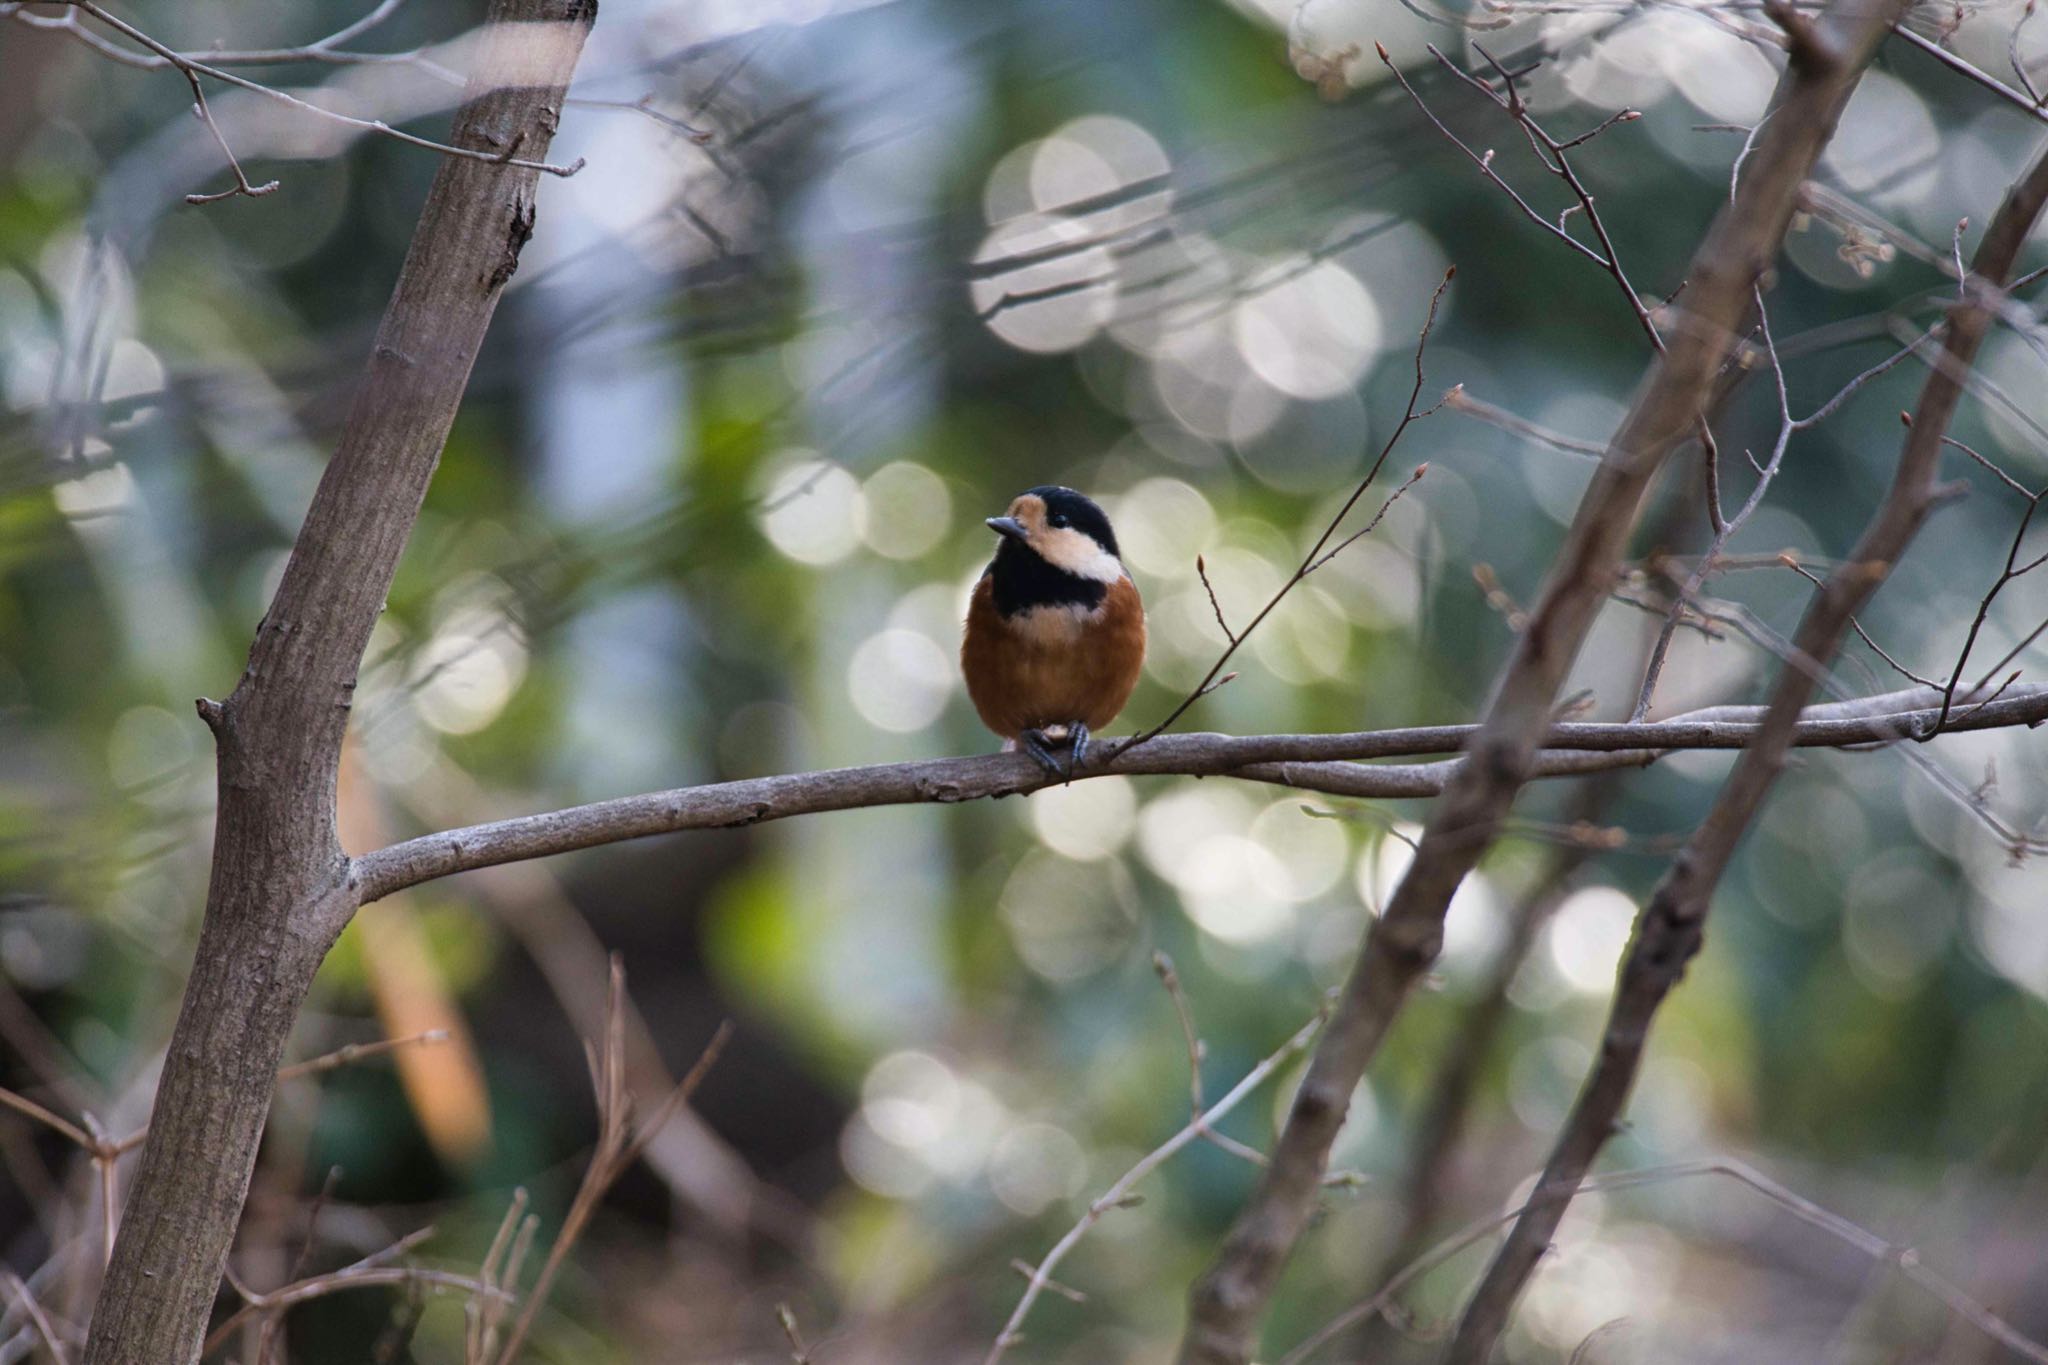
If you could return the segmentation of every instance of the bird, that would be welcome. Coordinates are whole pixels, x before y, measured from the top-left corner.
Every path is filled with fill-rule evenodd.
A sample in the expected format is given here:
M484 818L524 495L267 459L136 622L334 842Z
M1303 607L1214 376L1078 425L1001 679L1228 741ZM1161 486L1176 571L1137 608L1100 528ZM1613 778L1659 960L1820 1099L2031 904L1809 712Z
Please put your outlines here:
M988 518L985 525L1000 537L995 554L972 590L960 658L969 696L984 724L1005 740L1004 751L1025 750L1054 777L1069 779L1087 757L1091 733L1107 726L1124 707L1141 673L1146 647L1146 620L1140 594L1124 565L1109 518L1093 500L1071 488L1044 484L1017 495L1002 516Z

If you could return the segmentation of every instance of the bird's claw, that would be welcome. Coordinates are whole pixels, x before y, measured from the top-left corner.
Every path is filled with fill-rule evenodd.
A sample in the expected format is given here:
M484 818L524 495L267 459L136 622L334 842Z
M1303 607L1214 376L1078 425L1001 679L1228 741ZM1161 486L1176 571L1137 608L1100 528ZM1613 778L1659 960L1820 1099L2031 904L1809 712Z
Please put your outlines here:
M1054 746L1054 742L1043 729L1024 730L1019 736L1019 746L1036 760L1052 778L1070 783L1077 768L1085 764L1090 738L1088 727L1084 723L1076 722L1067 727L1068 734L1064 746L1064 759Z

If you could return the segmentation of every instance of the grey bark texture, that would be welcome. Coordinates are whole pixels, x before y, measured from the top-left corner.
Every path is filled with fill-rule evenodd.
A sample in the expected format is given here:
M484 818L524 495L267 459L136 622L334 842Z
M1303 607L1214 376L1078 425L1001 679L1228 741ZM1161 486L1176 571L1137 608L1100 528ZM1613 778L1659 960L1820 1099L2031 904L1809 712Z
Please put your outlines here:
M440 165L360 385L241 678L226 702L198 704L217 741L218 809L210 885L196 958L165 1061L146 1145L90 1328L87 1365L169 1365L196 1360L250 1180L280 1057L314 973L356 904L336 828L335 779L359 663L435 467L489 321L534 224L535 170L451 157ZM544 156L596 6L593 0L493 0L478 65L451 137L456 145L534 159Z

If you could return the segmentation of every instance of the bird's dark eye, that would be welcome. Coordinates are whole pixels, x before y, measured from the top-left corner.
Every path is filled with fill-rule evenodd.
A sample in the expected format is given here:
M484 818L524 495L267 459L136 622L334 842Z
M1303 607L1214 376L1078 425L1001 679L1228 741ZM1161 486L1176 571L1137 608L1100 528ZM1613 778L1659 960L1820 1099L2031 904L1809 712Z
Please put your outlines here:
M1049 524L1056 529L1064 529L1070 526L1070 520L1066 514L1056 513L1049 518Z

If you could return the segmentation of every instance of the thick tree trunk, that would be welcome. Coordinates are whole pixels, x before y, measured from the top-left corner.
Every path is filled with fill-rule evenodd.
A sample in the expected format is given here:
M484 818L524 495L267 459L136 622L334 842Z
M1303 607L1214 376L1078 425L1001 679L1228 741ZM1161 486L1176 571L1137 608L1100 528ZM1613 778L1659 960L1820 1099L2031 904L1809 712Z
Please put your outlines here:
M212 874L200 943L163 1072L146 1147L90 1330L87 1365L165 1365L196 1360L250 1179L280 1056L314 972L358 901L335 827L335 780L357 670L500 294L532 229L537 171L449 157L435 179L355 400L238 685L225 703L199 703L217 739L219 800ZM596 6L591 0L492 0L488 35L452 137L457 146L543 159Z

